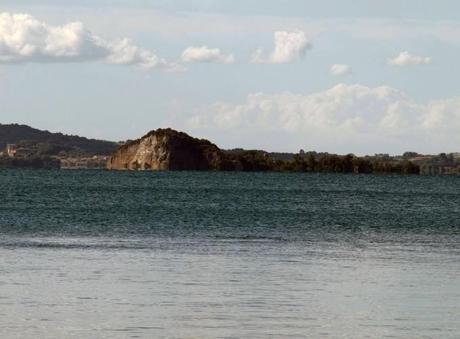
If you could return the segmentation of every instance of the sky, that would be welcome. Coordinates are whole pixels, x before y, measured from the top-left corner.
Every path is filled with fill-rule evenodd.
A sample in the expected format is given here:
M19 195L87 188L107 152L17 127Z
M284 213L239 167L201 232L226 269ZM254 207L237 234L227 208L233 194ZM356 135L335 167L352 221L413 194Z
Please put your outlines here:
M368 154L381 153L399 154L406 151L425 153L460 152L460 71L460 2L452 0L326 0L320 1L298 0L278 1L232 0L90 0L0 0L0 123L23 123L37 128L116 141L137 138L156 128L171 127L201 138L208 138L222 148L237 147L296 152L300 149L342 153Z

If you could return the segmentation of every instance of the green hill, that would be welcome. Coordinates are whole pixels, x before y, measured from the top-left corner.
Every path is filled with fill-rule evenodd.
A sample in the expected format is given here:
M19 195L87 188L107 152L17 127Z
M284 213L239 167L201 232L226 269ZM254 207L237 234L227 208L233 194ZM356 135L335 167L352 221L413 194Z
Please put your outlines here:
M118 145L114 142L92 139L71 135L67 135L60 133L54 133L33 128L27 125L11 124L0 124L0 150L4 149L7 144L18 144L26 147L30 147L39 150L41 154L52 155L56 155L63 152L68 153L73 153L89 155L111 155Z

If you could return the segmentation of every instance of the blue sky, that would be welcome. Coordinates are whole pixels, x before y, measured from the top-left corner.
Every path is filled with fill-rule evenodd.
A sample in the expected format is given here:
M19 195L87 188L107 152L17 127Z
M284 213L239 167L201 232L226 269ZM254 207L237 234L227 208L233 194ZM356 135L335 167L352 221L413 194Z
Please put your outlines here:
M113 140L135 138L152 129L168 126L186 131L193 135L209 138L222 147L262 148L279 151L296 151L300 149L359 154L384 152L395 153L411 150L428 153L460 151L460 93L460 69L457 65L460 52L460 5L458 1L360 0L349 2L339 0L315 1L210 1L85 0L59 1L2 0L0 8L0 123L18 122L49 130Z

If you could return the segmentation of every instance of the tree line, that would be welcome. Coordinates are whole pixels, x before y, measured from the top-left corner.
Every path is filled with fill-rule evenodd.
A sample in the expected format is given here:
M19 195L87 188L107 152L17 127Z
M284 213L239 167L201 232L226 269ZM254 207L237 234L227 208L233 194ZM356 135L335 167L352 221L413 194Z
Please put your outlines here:
M396 160L390 157L386 158L378 157L359 157L352 154L341 155L311 152L307 154L303 153L296 154L290 159L276 159L268 153L263 151L257 151L233 150L224 152L225 156L220 169L230 171L268 171L291 172L316 172L339 173L389 173L412 174L420 174L420 167L406 159L402 160Z

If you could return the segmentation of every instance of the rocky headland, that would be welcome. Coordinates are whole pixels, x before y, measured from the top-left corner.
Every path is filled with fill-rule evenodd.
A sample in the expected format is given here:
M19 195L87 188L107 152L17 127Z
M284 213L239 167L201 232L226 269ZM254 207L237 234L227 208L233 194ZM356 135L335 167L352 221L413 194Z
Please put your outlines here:
M110 170L217 170L221 167L223 158L222 151L215 145L208 140L193 138L185 133L176 131L168 128L153 130L141 138L130 142L118 148L108 160L107 167Z

